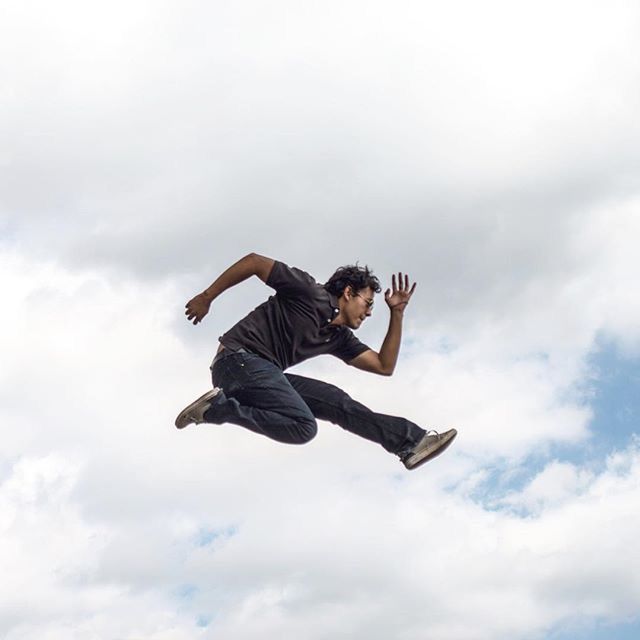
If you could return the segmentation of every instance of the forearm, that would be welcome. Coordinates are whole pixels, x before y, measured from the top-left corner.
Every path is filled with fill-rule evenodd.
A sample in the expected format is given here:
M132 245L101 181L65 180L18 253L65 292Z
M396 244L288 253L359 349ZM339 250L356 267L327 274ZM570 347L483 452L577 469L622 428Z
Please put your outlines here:
M208 287L201 293L211 302L228 289L246 280L250 277L256 274L256 258L255 254L249 254L241 259L226 270Z
M379 359L386 373L390 376L395 369L399 353L401 343L404 309L396 309L390 309L390 317L388 330L379 352Z

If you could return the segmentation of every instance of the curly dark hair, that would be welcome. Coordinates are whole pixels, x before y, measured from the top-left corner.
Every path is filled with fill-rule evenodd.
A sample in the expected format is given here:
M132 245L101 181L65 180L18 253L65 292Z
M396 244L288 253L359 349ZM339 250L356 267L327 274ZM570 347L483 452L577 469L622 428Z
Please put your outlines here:
M381 286L379 280L367 266L362 267L357 264L339 267L324 285L324 288L330 293L338 297L342 295L346 287L350 287L356 292L369 287L376 293L381 292Z

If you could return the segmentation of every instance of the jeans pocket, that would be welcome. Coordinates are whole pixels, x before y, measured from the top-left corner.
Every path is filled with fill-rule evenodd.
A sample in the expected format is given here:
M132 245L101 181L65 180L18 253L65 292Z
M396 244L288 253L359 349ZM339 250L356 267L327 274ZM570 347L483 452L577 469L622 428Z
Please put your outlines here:
M216 362L212 368L212 379L214 386L220 387L224 390L226 395L232 395L249 383L251 376L247 370L244 354L234 354L223 358Z
M212 364L211 371L212 382L215 387L219 387L226 391L229 389L232 376L229 375L228 358L223 358Z

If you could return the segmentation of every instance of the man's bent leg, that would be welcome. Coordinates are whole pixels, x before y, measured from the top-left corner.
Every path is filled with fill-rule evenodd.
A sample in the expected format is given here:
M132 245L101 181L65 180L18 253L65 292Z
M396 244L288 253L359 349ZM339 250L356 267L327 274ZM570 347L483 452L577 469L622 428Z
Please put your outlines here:
M292 374L284 374L292 386L308 406L317 419L326 420L362 437L378 443L391 453L401 455L409 451L422 440L426 430L403 418L376 413L353 399L338 387L316 380Z
M254 354L244 353L235 353L216 360L212 366L212 378L214 386L221 387L222 391L216 401L204 415L205 421L217 424L228 422L239 425L283 443L294 444L302 444L311 440L317 434L317 424L311 411L278 367Z

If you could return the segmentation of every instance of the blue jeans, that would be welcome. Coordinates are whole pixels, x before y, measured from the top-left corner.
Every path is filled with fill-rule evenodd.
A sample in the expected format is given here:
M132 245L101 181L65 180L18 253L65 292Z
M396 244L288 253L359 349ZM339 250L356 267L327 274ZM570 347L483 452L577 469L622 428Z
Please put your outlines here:
M316 419L325 420L338 425L348 431L379 444L391 453L402 455L415 446L425 434L424 430L406 419L376 413L356 401L336 386L302 376L285 373L272 363L252 353L223 351L214 361L211 367L213 385L223 389L213 405L204 415L206 422L220 424L228 422L239 425L280 442L292 444L303 444L311 440L317 433Z

